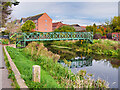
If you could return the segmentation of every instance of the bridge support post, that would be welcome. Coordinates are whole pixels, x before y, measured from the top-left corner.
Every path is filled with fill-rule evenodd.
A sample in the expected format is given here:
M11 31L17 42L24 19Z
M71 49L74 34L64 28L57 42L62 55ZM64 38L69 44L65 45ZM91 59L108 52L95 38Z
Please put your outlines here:
M24 41L24 48L26 45L26 41Z

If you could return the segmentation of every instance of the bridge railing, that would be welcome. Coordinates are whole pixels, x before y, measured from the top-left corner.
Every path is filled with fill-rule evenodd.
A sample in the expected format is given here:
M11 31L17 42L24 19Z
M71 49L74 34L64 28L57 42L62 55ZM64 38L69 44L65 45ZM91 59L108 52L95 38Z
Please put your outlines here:
M91 43L93 40L93 34L90 32L36 32L32 33L11 33L9 34L9 38L11 42L16 42L16 45L20 43L23 43L23 46L25 46L25 42L28 41L39 41L54 40L82 40L80 39L89 40Z
M78 39L88 39L92 41L93 39L92 33L88 32L41 32L37 33L30 33L28 34L24 33L23 32L25 41L30 41L45 40L66 40L73 39L71 40Z

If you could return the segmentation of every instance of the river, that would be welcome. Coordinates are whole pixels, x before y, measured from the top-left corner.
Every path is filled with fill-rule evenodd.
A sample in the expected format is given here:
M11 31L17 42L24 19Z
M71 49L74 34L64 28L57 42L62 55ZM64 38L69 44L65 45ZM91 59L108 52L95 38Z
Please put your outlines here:
M72 72L76 74L78 72L81 70L85 70L88 72L86 73L92 74L95 76L92 78L97 79L99 78L108 82L109 83L109 87L112 88L118 88L118 83L120 80L120 61L119 59L106 56L100 55L90 54L88 55L87 53L79 52L75 52L71 50L63 49L61 49L50 47L47 48L54 53L56 53L60 55L60 60L58 62L62 64L64 66L66 66L64 62L62 61L65 57L65 59L72 62L70 68Z

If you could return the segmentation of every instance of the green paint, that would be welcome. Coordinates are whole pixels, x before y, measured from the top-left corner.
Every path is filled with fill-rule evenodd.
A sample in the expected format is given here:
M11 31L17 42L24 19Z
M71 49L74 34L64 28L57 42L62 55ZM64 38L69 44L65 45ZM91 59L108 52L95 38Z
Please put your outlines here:
M38 33L35 32L33 33L17 33L16 40L16 46L22 42L23 40L24 44L23 46L25 47L26 45L26 41L43 41L58 40L85 40L83 39L88 40L92 43L93 43L93 34L90 32L36 32ZM23 38L20 38L20 36L23 36ZM12 33L10 36L10 38L12 34L13 35Z

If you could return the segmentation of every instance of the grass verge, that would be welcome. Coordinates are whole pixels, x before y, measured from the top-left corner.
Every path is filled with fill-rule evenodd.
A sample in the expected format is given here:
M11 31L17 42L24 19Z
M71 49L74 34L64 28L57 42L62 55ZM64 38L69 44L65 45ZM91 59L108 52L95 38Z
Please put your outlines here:
M52 77L47 73L49 72L47 72L41 68L41 83L36 83L32 81L32 66L35 65L35 62L26 57L23 52L20 52L21 49L18 49L7 46L6 48L11 57L13 61L17 67L20 73L21 73L21 77L25 80L25 82L29 88L60 88L60 85L58 84L57 83L53 78L54 77Z

